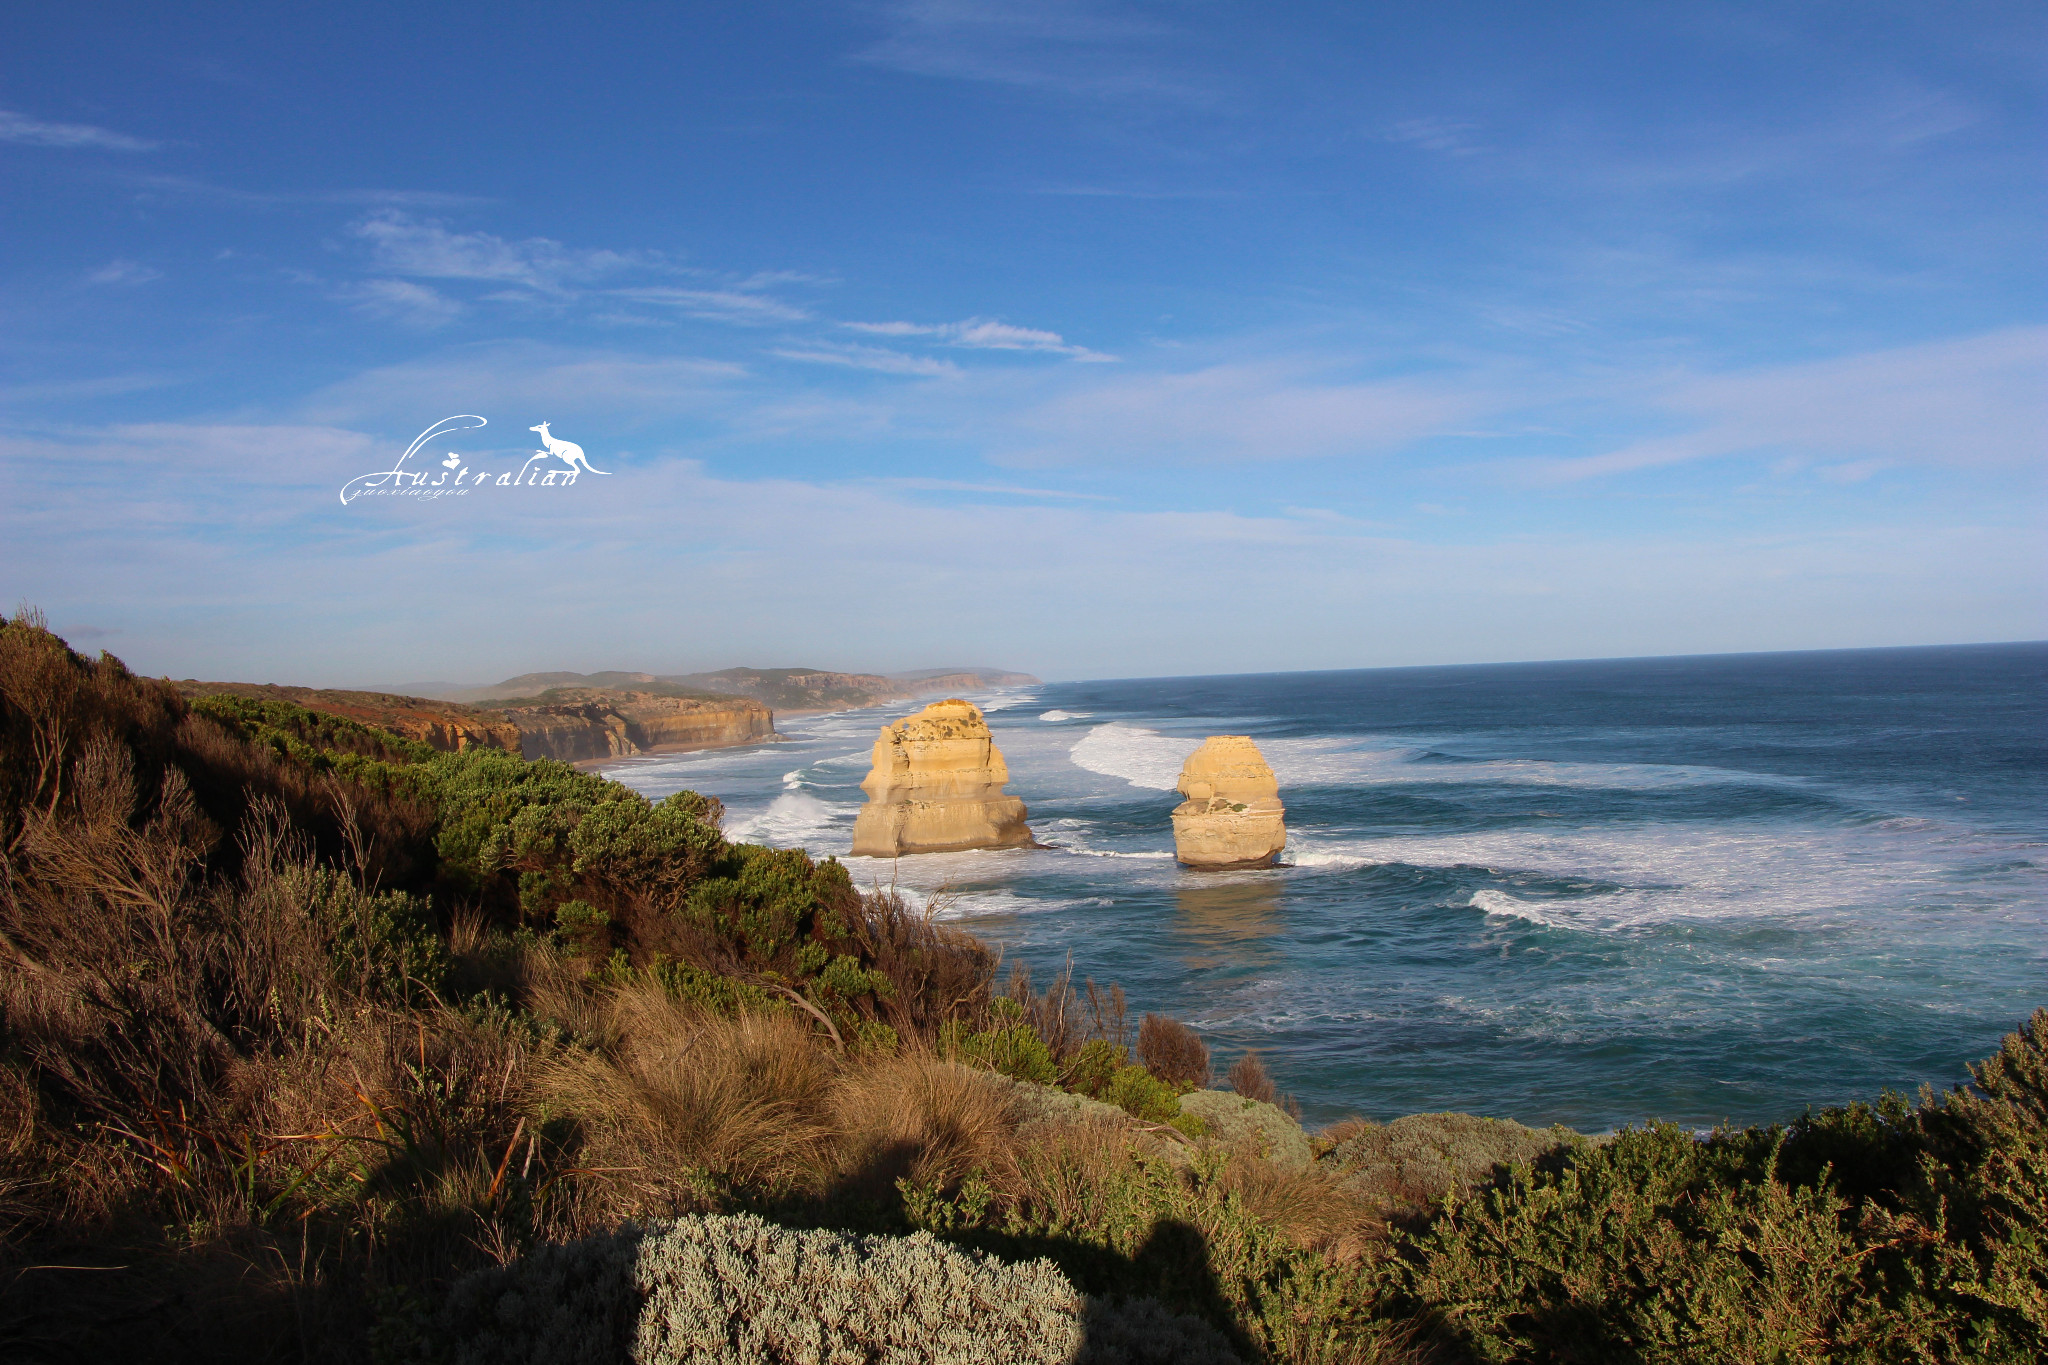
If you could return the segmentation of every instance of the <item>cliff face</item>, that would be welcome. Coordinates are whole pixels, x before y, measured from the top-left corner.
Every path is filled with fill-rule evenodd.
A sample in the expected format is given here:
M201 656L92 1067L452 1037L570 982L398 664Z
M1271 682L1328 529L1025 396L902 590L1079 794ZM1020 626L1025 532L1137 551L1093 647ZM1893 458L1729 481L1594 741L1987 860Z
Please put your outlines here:
M930 704L918 714L881 729L873 750L873 768L862 785L870 799L857 815L852 852L856 856L891 857L904 854L985 848L1028 847L1034 843L1021 799L1003 794L1008 768L978 708L962 700L950 699Z
M1243 736L1212 736L1186 761L1177 788L1186 799L1172 814L1177 859L1185 865L1210 868L1270 866L1285 847L1284 808L1278 798L1277 779L1252 740Z
M508 708L504 714L518 729L521 752L528 758L552 758L570 762L600 760L638 753L722 747L774 739L773 712L757 701L733 696L714 700L667 697L649 693L575 689L553 692L549 704Z
M223 694L284 701L374 727L450 752L481 748L521 752L521 730L498 713L423 698L377 693L270 685L184 680L173 685L186 697Z

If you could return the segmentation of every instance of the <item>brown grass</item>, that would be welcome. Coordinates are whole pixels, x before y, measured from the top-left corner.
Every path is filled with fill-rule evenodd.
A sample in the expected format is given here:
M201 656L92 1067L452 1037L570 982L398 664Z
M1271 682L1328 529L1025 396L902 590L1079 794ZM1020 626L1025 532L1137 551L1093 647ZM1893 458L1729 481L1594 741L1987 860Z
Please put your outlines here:
M782 1012L720 1017L679 1001L656 984L638 984L614 991L599 1050L567 1052L547 1069L541 1083L546 1103L584 1126L584 1163L601 1173L625 1212L673 1212L702 1207L708 1180L783 1188L811 1188L833 1164L829 1096L834 1073L828 1055L812 1042L807 1025Z
M807 1020L785 1010L720 1016L681 1001L652 985L631 985L606 993L609 1014L595 1049L566 1051L548 1065L540 1083L541 1107L573 1118L583 1130L584 1161L602 1179L616 1215L666 1213L706 1207L715 1191L743 1187L820 1198L847 1189L886 1199L899 1179L947 1185L974 1171L1006 1170L1014 1158L1016 1122L1008 1087L919 1048L892 1056L848 1058L819 1043Z
M981 1073L921 1050L846 1069L834 1086L833 1105L842 1179L853 1188L883 1193L900 1177L917 1184L948 1185L975 1171L1002 1179L1015 1164L1017 1119L1011 1088Z

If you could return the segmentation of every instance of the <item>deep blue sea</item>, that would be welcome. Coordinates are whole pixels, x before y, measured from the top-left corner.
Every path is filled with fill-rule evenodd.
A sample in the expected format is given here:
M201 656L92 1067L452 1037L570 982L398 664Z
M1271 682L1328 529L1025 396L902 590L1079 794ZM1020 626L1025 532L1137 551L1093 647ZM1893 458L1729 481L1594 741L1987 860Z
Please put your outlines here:
M1654 1116L1697 1127L1787 1119L1808 1106L1951 1082L2048 997L2048 643L1062 683L981 695L1042 849L848 862L859 883L895 881L1046 976L1070 956L1077 974L1123 984L1133 1007L1187 1018L1208 1038L1220 1064L1255 1046L1311 1122L1453 1109L1599 1132ZM777 719L786 743L625 761L607 772L652 797L688 786L723 799L732 837L845 857L877 726L917 706ZM1206 735L1250 734L1278 773L1290 837L1283 867L1203 874L1174 863L1169 818L1180 763Z

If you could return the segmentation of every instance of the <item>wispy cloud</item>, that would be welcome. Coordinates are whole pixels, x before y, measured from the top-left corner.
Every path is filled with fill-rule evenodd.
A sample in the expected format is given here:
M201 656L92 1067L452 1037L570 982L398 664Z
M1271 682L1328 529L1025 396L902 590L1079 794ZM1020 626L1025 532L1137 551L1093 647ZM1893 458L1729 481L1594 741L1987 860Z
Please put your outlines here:
M1154 201L1224 199L1239 197L1239 191L1220 189L1161 189L1135 185L1045 184L1024 188L1021 193L1052 197L1109 198Z
M432 288L409 280L379 278L341 287L336 296L367 315L396 321L411 327L429 329L445 325L464 313L463 305Z
M723 413L731 406L730 387L749 373L743 365L698 357L596 351L521 341L458 346L406 362L369 370L311 395L303 404L303 419L324 424L383 423L395 429L453 412L538 412L534 419L598 421L615 429L640 427L665 418Z
M1502 400L1473 375L1455 381L1409 378L1345 382L1324 377L1325 364L1309 361L1219 363L1190 371L1137 373L1071 386L1063 393L1021 406L1008 415L1001 448L992 453L1000 463L1030 467L1072 462L1209 464L1386 454L1497 407Z
M484 232L454 232L438 221L418 219L396 210L375 213L352 226L353 235L368 244L376 267L390 274L432 278L509 282L550 295L564 292L571 284L589 281L620 270L660 264L660 258L646 253L571 249L547 237L511 240Z
M979 483L927 478L888 478L868 481L875 486L915 491L965 492L1004 496L1071 501L1112 502L1117 500L1108 495L1000 484Z
M298 205L326 205L380 207L399 209L456 209L488 203L487 198L447 192L368 188L312 190L251 190L221 185L182 175L149 174L130 177L125 180L146 192L260 208L273 208Z
M1563 483L1739 454L1789 454L1804 461L1851 461L1836 468L1852 470L1873 460L1925 465L1999 466L2039 461L2048 410L2048 327L2020 327L1973 337L1729 374L1680 376L1666 381L1649 395L1655 407L1694 424L1693 429L1585 457L1531 462L1520 467L1524 475L1538 482Z
M16 112L0 110L0 141L34 146L128 152L146 152L158 148L157 142L91 125L41 121Z
M1387 142L1455 156L1470 156L1485 150L1474 137L1481 127L1476 123L1432 116L1397 121L1386 128L1379 136Z
M665 306L701 319L749 325L764 325L806 320L813 315L806 309L749 288L744 283L727 289L701 289L658 286L615 289L608 292L613 296L644 304Z
M150 282L164 277L162 271L128 259L117 259L87 274L86 279L91 284L107 286L133 285Z
M884 8L890 33L853 56L860 62L924 76L984 82L1072 96L1206 104L1214 98L1214 84L1173 61L1163 49L1178 33L1172 26L1140 15L1132 6L1080 0L1040 0L1026 5L998 0L907 0Z
M913 355L881 347L818 342L807 345L795 345L773 349L772 353L785 359L869 370L885 373L935 377L955 377L961 373L958 366L945 359Z
M850 329L874 335L898 337L930 337L949 345L964 348L1046 352L1062 354L1085 360L1107 362L1117 358L1066 341L1058 332L1016 326L991 319L977 317L954 323L924 324L902 321L874 322L847 322L840 324Z

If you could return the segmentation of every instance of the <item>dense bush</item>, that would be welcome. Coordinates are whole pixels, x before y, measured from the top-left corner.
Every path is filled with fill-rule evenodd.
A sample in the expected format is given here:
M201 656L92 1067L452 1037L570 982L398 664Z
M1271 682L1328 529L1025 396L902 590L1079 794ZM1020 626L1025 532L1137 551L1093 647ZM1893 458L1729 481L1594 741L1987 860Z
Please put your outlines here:
M1276 1088L1258 1052L1254 1050L1245 1053L1231 1066L1227 1074L1228 1083L1235 1093L1260 1102L1271 1103L1276 1099Z
M1166 1016L1148 1013L1142 1018L1138 1041L1138 1056L1143 1065L1161 1080L1194 1088L1207 1088L1211 1077L1210 1057L1206 1046L1195 1031L1183 1023Z

